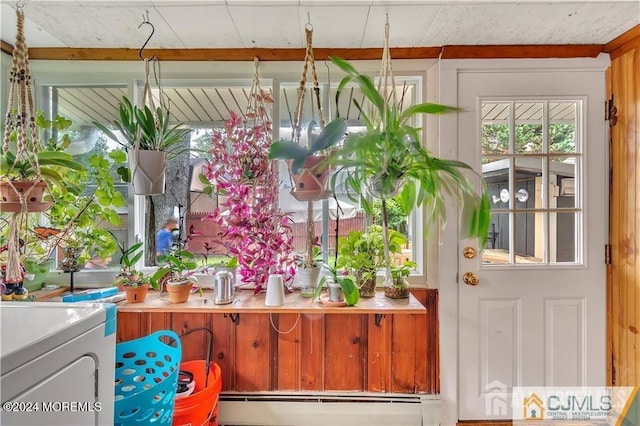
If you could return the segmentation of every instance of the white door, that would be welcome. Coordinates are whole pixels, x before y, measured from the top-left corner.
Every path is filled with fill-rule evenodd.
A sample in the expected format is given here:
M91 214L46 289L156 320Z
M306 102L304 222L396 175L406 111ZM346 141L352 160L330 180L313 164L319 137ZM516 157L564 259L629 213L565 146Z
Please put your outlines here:
M608 199L606 181L607 149L603 118L604 76L603 70L506 70L458 72L458 105L468 111L458 115L459 159L475 166L490 190L492 218L488 242L483 253L469 259L462 254L465 247L477 248L473 241L461 241L459 246L458 279L458 419L511 419L511 389L515 386L605 386L605 275L604 252L607 222L606 216ZM478 278L477 285L464 284L465 275Z

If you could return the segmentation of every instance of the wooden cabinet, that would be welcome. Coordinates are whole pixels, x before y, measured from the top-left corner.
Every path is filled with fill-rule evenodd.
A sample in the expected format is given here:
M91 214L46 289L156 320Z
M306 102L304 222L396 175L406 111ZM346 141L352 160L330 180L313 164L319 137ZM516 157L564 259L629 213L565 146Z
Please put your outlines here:
M198 327L206 327L213 330L212 359L221 366L223 377L223 390L232 391L353 391L407 393L439 393L437 349L437 290L413 290L413 300L427 308L407 310L404 314L402 309L380 310L377 314L366 308L361 311L309 309L272 310L231 307L226 312L205 308L189 309L185 306L174 309L175 304L165 308L130 305L119 307L117 337L118 341L130 340L160 329L170 329L179 334ZM192 333L182 339L184 361L206 358L207 337L205 333Z

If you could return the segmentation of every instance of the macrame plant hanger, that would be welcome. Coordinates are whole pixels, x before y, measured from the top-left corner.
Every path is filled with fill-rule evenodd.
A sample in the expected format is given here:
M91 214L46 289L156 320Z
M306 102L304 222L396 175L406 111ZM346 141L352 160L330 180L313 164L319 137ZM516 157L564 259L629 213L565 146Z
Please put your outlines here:
M138 28L148 24L151 28L151 32L139 51L139 58L144 61L145 73L145 79L143 87L142 96L139 103L139 108L144 111L145 106L147 104L153 116L158 135L161 139L154 142L155 147L151 161L142 160L141 153L147 150L141 150L140 144L143 135L140 127L137 132L134 149L129 156L129 161L131 172L131 179L134 192L139 195L147 195L160 194L164 193L164 183L166 168L167 152L157 149L164 144L162 138L165 136L159 126L157 112L150 84L150 62L158 60L154 54L150 59L143 56L143 51L153 36L155 28L149 20L147 10L147 15L143 16L143 20ZM162 102L162 92L159 96Z
M305 56L302 75L297 92L298 96L297 101L296 110L292 127L292 140L299 144L300 142L302 120L308 70L311 69L314 97L311 104L313 106L314 99L317 107L320 130L324 129L324 120L320 97L320 90L312 45L313 26L308 22L305 27L306 39L306 45ZM315 231L313 217L313 200L307 200L307 218L306 223L307 227L306 262L306 267L310 268L314 266L314 256L313 252L315 236ZM329 194L322 186L322 190L316 199L318 200L326 198ZM311 170L303 169L302 173L309 173L317 183L322 184ZM296 196L295 187L292 182L292 196L300 201L300 199ZM306 142L311 145L311 139Z
M259 60L256 56L254 59L254 73L251 88L249 92L247 107L244 115L245 121L252 121L254 143L262 136L254 129L258 129L263 124L264 130L268 132L272 131L272 122L264 102L265 98L271 99L271 94L264 91L260 86L259 67ZM271 143L271 138L268 139L254 145L255 152L251 153L254 159L253 161L264 162L264 167L259 167L258 170L263 170L262 173L254 177L254 182L250 184L253 188L255 200L255 192L257 187L271 184L275 165L273 162L269 163L268 156L268 150ZM274 213L278 206L271 206ZM275 190L278 188L270 188L270 190Z
M22 223L26 229L26 212L43 212L51 206L52 202L37 202L43 194L47 184L42 177L38 161L38 154L42 147L37 132L28 56L28 51L24 34L24 20L23 3L19 2L16 9L17 19L17 31L10 75L10 84L5 122L5 129L3 141L3 155L7 156L12 146L12 134L15 134L15 158L2 182L10 187L8 192L17 195L17 202L2 202L2 211L13 211L9 224L7 251L7 260L4 281L8 283L19 283L23 281L24 276L20 259L20 241L19 230ZM17 182L9 178L14 170L15 165L20 163L28 164L33 171L33 175L20 190ZM37 201L31 205L27 201Z
M384 38L383 51L379 78L377 88L379 93L381 93L386 103L392 102L392 106L397 104L396 90L396 86L391 63L391 59L389 45L389 22L387 13L384 34ZM384 285L388 287L392 286L393 282L391 271L391 264L389 248L388 216L386 198L382 198L381 203L383 236L385 259L385 272ZM388 167L389 156L393 153L385 153L388 155L383 155L382 162L382 173L386 174ZM389 109L385 107L383 110L383 117L380 118L383 127L386 122L386 115ZM391 89L389 93L389 85L391 85Z

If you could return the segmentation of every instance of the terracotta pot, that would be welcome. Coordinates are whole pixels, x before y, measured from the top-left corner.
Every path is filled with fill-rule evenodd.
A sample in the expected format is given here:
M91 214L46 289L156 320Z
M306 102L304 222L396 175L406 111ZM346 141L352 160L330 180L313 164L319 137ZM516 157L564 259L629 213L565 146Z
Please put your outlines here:
M41 212L45 211L52 206L53 202L43 202L42 200L47 184L43 181L12 181L11 183L4 181L0 183L0 211L5 212L18 212L22 211L19 194L25 194L26 211L31 212Z
M131 286L124 286L126 297L128 303L141 303L145 301L149 288L149 284L142 284L144 285L139 285L135 287Z
M192 281L187 280L175 282L173 281L168 281L166 287L169 297L170 303L185 303L188 299L191 292L192 286Z
M165 189L166 155L165 151L140 150L130 149L128 152L129 165L131 170L131 182L135 194L140 195L163 194Z
M292 177L295 187L292 195L299 201L311 201L325 199L330 196L331 191L325 189L327 180L329 175L329 168L321 165L325 160L326 156L308 156L305 161L303 168L298 175L292 173Z

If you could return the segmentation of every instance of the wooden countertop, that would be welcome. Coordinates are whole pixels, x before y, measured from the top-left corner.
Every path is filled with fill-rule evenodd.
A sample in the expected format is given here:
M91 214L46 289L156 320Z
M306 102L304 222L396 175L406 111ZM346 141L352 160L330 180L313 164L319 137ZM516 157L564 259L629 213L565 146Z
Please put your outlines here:
M252 290L236 290L236 298L233 303L225 305L214 305L212 290L206 290L202 298L197 294L192 294L186 303L178 304L169 303L166 293L161 295L158 291L149 291L145 302L132 304L125 302L118 302L118 310L122 312L181 312L190 311L218 313L304 313L359 314L393 313L406 314L426 314L426 308L412 295L407 299L393 299L385 297L383 290L378 290L374 298L361 298L356 306L346 307L328 306L318 301L312 302L311 298L302 297L298 291L285 295L285 305L277 307L271 307L265 306L265 293L254 295Z

